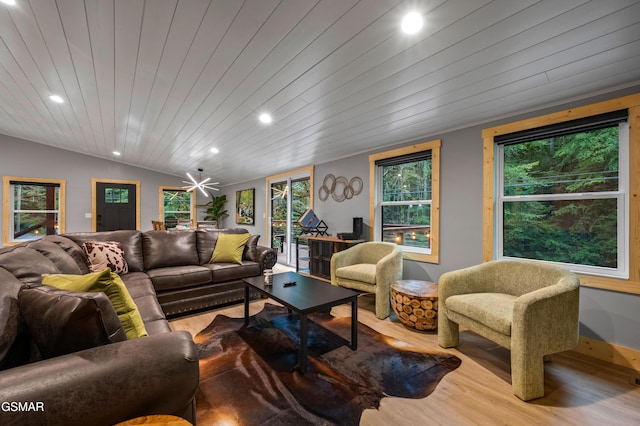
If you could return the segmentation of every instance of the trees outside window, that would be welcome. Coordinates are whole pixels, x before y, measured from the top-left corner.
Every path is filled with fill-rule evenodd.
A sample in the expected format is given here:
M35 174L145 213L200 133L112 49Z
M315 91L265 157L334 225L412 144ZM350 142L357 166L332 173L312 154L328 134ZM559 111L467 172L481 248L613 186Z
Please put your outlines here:
M640 189L640 93L483 129L483 261L503 258L521 258L557 262L578 273L583 286L640 294L640 240L635 235L640 223L637 213L640 201L635 195Z
M36 239L46 235L52 235L64 232L64 195L65 181L48 179L10 177L6 175L3 179L5 199L3 211L4 225L3 245L8 245L18 243L22 241Z
M415 260L435 263L439 263L439 164L440 140L436 140L380 153L369 155L372 206L370 214L374 240L394 242L402 246L405 258Z
M194 192L189 192L184 189L177 187L160 187L160 220L167 223L167 217L170 222L179 220L192 221L195 219L195 196Z
M526 258L608 269L613 272L619 269L621 255L625 252L624 241L618 240L619 230L624 233L624 219L620 218L625 195L623 188L627 185L621 185L619 128L617 124L610 127L547 138L540 140L500 146L499 157L503 164L502 195L499 199L502 224L502 257Z
M426 252L430 252L431 242L431 176L432 164L429 150L423 153L426 158L418 161L410 161L392 165L380 166L382 177L382 200L381 204L382 220L382 240L397 243L405 246L422 249Z

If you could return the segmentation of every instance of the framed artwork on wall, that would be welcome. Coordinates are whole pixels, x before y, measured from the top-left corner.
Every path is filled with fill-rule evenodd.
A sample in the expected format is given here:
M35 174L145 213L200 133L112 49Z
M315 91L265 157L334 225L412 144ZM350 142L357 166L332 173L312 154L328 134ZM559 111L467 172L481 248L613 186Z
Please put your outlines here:
M236 223L244 225L254 225L255 192L255 188L245 189L247 190L236 191Z

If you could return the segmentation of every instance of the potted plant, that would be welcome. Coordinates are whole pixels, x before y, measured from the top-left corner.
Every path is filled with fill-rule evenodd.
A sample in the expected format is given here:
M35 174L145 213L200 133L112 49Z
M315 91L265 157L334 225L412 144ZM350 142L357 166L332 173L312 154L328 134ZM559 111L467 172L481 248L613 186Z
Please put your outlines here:
M211 198L207 203L197 205L202 207L206 207L204 221L215 221L217 227L220 227L220 220L223 218L228 216L227 210L225 209L225 205L227 202L226 194L216 196L211 192L209 191Z

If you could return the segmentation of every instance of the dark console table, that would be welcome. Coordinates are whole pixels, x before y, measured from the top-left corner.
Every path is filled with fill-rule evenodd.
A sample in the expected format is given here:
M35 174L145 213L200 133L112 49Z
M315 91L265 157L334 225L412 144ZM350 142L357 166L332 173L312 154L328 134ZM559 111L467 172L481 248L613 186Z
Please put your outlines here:
M365 241L364 239L352 240L343 240L336 237L326 236L301 235L296 237L296 272L305 273L316 278L330 281L331 277L330 272L330 266L331 258L333 254ZM308 262L308 270L302 267L300 262ZM308 256L301 255L301 250L307 250Z

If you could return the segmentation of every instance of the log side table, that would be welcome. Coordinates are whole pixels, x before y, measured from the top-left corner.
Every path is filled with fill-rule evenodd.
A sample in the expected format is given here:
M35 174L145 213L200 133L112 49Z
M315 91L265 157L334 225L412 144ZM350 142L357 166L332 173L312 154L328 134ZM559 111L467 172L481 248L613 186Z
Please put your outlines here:
M395 313L402 324L412 329L422 331L437 330L438 290L437 284L425 281L413 280L399 280L392 283L390 287L390 299L391 305Z

